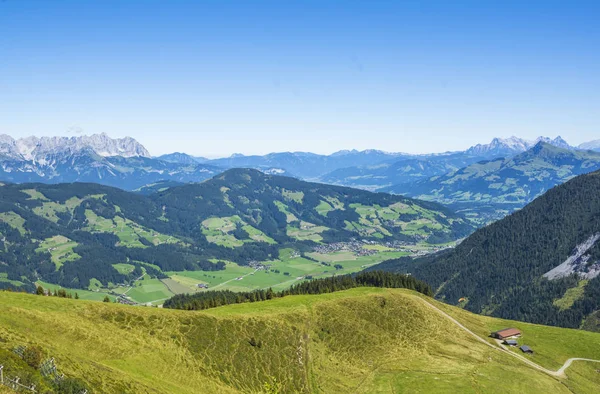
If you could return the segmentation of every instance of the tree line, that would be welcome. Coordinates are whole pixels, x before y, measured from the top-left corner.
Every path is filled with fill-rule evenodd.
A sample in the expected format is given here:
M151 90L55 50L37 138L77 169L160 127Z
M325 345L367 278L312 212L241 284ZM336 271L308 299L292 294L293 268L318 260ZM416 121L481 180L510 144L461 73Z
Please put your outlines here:
M399 274L381 271L374 271L348 275L336 276L311 280L299 283L286 290L276 292L270 288L266 290L257 290L249 292L235 292L227 290L208 291L192 294L181 294L173 296L164 303L163 307L172 309L195 310L202 310L232 304L263 301L293 295L312 295L330 293L360 287L403 288L417 291L428 296L432 296L433 292L428 284L409 275Z

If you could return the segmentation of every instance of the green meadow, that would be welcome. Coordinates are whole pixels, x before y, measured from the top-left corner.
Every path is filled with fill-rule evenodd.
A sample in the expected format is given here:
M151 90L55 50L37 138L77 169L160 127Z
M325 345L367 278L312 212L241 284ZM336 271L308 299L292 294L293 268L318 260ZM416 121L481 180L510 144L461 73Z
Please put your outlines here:
M6 292L0 292L0 304L4 307L0 319L0 349L8 350L20 345L40 345L48 357L54 357L61 373L84 380L95 392L112 393L413 393L595 393L600 384L598 366L583 362L573 364L563 377L553 377L533 368L521 361L484 345L421 300L422 296L409 290L358 288L346 291L319 295L290 296L263 302L239 304L195 312L120 305ZM534 361L555 369L571 357L600 358L600 334L506 321L479 316L424 298L442 308L485 338L493 328L516 325L522 330L527 341L537 348Z

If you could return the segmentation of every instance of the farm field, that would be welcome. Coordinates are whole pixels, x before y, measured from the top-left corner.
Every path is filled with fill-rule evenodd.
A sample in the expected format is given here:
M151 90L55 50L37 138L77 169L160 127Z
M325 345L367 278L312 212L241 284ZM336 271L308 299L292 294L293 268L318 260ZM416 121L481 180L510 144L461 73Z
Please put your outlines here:
M226 270L214 271L169 271L164 273L170 278L164 279L153 279L145 274L131 286L117 286L103 287L93 279L89 290L72 289L66 288L67 292L78 293L81 299L102 301L107 294L112 301L120 294L125 296L134 303L160 305L175 294L192 293L206 290L197 286L202 283L210 290L248 291L270 288L277 291L283 290L303 280L353 273L382 261L407 255L410 253L384 248L376 254L364 256L356 256L350 251L343 251L328 253L307 253L307 258L302 257L291 249L282 249L278 260L259 262L270 269L258 269L247 266L241 266L232 262L226 262ZM115 269L122 273L130 273L135 267L131 264L114 264ZM38 282L45 288L53 290L62 287L48 283ZM154 265L155 270L160 268Z
M538 350L535 361L550 366L562 365L570 357L600 357L600 334L482 317L438 302L409 290L397 289L356 288L351 290L319 295L292 296L261 302L240 304L194 312L128 306L6 292L0 292L0 302L4 309L0 317L0 350L6 351L20 345L38 344L55 360L61 373L84 380L95 392L214 393L263 392L267 384L274 384L278 392L365 393L418 392L420 388L428 388L424 392L455 393L571 393L582 394L595 392L600 382L597 366L582 362L573 364L562 378L550 376L508 355L490 348L473 337L423 301L442 308L465 325L479 329L483 339L491 328L517 326Z
M57 271L62 266L64 262L77 260L81 257L72 250L79 244L63 236L58 235L47 239L40 243L40 247L35 251L48 251L51 255L51 260L55 263Z
M388 259L396 258L409 254L405 252L382 252L368 256L356 256L349 252L337 252L329 254L313 253L308 253L307 256L331 265L326 265L298 256L293 258L291 249L283 249L280 253L280 259L261 263L270 266L269 270L262 269L258 270L248 267L240 266L234 263L227 263L225 271L204 272L206 271L167 272L170 278L182 286L186 287L188 292L204 291L196 286L201 283L208 285L210 290L249 291L259 289L265 289L271 287L275 290L283 290L300 281L305 280L307 276L313 278L347 274L359 271L367 267ZM337 269L333 266L337 264L342 267Z

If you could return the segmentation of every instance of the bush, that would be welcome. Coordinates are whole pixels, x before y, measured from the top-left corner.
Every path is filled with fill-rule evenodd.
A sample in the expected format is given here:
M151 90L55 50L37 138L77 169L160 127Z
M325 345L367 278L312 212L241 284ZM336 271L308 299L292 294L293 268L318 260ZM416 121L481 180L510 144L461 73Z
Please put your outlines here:
M79 379L75 378L64 378L57 386L57 392L63 394L79 394L89 389L85 383Z
M37 346L29 346L24 350L23 355L23 359L27 364L33 368L37 369L40 367L43 357L43 352L41 348Z

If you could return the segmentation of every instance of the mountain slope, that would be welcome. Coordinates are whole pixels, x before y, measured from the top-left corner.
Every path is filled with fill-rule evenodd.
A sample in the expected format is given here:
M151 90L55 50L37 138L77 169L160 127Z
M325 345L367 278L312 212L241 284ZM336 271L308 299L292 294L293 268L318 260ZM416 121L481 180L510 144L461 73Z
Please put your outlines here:
M276 241L295 240L332 241L354 237L376 239L425 240L431 238L452 240L468 233L470 228L463 219L440 205L379 193L373 193L348 188L301 181L294 178L267 175L256 170L238 169L227 171L203 183L174 188L152 195L152 199L159 205L165 207L165 216L171 221L183 223L192 220L192 223L203 222L212 217L228 218L236 217L262 231Z
M462 329L410 291L386 289L359 288L353 290L314 296L295 296L263 302L218 308L202 312L177 311L123 306L66 299L0 292L0 301L5 309L0 316L0 349L8 350L20 345L39 344L49 357L55 358L59 371L68 377L82 379L93 392L182 393L293 392L308 393L387 392L410 391L425 387L432 392L497 393L585 393L600 383L592 365L574 364L566 371L568 378L559 380L533 368L516 358L487 346ZM525 339L536 345L533 360L547 368L556 369L570 357L597 358L600 353L600 335L596 334L489 319L452 309L449 313L483 337L491 330L516 325L523 331ZM5 377L15 375L5 369Z
M492 206L507 212L520 208L554 186L562 183L577 175L600 169L600 154L596 152L567 150L540 141L531 149L512 158L479 162L442 176L438 176L408 184L397 185L383 190L460 207Z
M470 311L502 317L575 328L583 327L587 329L600 330L597 317L600 306L600 249L600 193L600 171L577 177L552 189L521 210L501 220L475 232L454 249L443 253L416 260L404 259L387 262L373 268L394 271L407 271L437 288L437 297L451 304L459 303Z
M0 287L22 286L31 291L33 282L41 280L70 288L98 290L99 286L114 288L121 284L130 284L144 272L155 278L166 279L165 272L224 270L226 261L247 267L251 262L272 261L279 258L282 250L292 247L301 251L311 251L314 247L341 241L348 242L358 239L407 243L427 242L436 243L453 241L470 233L473 229L462 217L439 205L385 194L304 182L293 178L266 175L258 171L238 169L228 171L204 183L172 187L147 196L101 185L80 183L52 185L34 184L4 184L0 188Z

